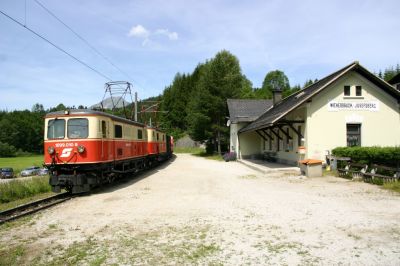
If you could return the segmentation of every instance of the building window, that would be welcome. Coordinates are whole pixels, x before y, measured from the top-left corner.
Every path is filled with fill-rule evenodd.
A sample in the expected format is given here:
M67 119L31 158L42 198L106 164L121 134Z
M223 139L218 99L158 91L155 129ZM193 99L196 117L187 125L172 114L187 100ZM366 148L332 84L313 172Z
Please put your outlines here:
M120 125L115 125L114 132L115 139L116 138L122 138L122 126Z
M361 146L361 124L347 124L347 145L348 147L357 146Z
M344 86L344 96L350 96L350 86L346 86L348 85Z
M362 86L356 86L356 96L362 96Z

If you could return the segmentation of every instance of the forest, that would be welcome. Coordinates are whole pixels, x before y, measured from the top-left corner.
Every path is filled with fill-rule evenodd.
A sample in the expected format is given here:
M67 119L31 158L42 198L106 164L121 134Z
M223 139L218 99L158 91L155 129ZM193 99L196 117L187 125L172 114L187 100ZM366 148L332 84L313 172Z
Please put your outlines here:
M187 134L193 139L206 144L207 152L211 153L216 152L220 153L226 151L229 140L229 129L226 125L228 114L226 99L271 99L273 86L281 88L284 98L318 80L309 79L302 85L298 84L291 86L288 78L282 70L272 70L266 74L261 88L254 88L251 82L243 73L238 59L228 51L222 50L212 58L198 64L191 73L177 73L171 84L166 87L161 95L147 99L140 103L138 110L142 110L145 102L155 101L160 103L156 117L152 118L154 123L177 139ZM37 103L32 106L31 110L0 111L0 157L10 157L33 153L38 154L43 153L43 138L44 126L43 119L46 113L50 112L76 108L81 109L87 107L81 106L65 106L61 103L57 106L45 110L42 104ZM374 74L387 81L395 75L400 72L400 67L397 63L397 67L391 67ZM148 124L151 116L143 112L139 117L140 122ZM123 112L119 110L115 114L121 116Z

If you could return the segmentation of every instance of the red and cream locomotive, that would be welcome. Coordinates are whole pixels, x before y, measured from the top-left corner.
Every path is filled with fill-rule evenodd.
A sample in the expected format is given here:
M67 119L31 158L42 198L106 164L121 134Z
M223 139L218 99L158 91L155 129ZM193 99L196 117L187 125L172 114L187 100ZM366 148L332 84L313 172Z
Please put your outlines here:
M61 112L48 113L45 118L44 148L45 152L44 160L46 166L50 171L50 184L54 192L59 192L62 188L74 193L88 192L93 187L110 182L124 174L133 173L152 166L156 163L168 159L173 153L173 138L156 128L148 127L143 124L102 112L90 110L69 110Z

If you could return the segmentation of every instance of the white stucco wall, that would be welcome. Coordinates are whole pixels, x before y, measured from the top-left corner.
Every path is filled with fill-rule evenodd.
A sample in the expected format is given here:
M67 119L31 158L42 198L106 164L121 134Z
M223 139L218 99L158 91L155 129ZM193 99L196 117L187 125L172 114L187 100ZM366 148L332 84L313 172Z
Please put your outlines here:
M254 132L249 132L241 133L239 136L239 154L240 158L247 158L252 156L253 155L257 155L261 154L261 149L262 139L257 133L253 131Z
M347 146L347 137L346 124L350 123L361 124L361 146L400 146L400 118L399 105L395 99L381 89L377 87L362 76L354 72L350 72L316 96L312 100L307 107L307 113L305 143L307 150L306 158L324 159L327 151L339 146ZM329 101L344 103L361 103L372 102L377 103L378 107L375 111L363 110L341 110L333 111L329 110L328 105ZM355 86L362 85L362 97L355 97ZM345 84L351 86L351 97L344 96L344 88Z
M246 125L249 123L233 123L231 124L230 125L230 152L238 152L239 150L239 146L238 131Z
M238 150L238 134L237 134L239 129L238 128L238 124L234 123L233 123L231 124L230 125L230 149L229 147L230 152L237 152Z

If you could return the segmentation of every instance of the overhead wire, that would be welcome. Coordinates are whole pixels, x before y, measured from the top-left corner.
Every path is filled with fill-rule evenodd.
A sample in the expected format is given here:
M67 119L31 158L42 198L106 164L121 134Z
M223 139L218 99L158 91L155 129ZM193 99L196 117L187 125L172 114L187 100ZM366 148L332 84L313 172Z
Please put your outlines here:
M23 24L14 18L10 16L4 12L0 10L0 13L11 20L16 23L22 27L26 29L35 35L48 43L57 49L70 57L81 64L93 71L104 78L110 81L112 81L112 79L107 76L88 64L81 60L76 57L57 45L41 35L33 30L27 26Z
M54 47L67 55L76 61L93 71L99 75L112 82L112 79L98 70L86 63L57 45L27 26L26 19L26 1L25 3L25 23L23 24L14 18L4 12L0 10L1 13L8 18L19 25L25 28ZM86 39L80 35L69 26L65 23L52 12L47 8L40 2L38 0L34 0L37 4L58 21L68 29L77 37L82 41L97 54L110 64L115 68L121 73L139 85L137 81L136 81L120 68L115 64L112 61L99 51L92 45ZM122 88L121 85L117 85L117 86ZM132 94L131 97L132 99Z
M77 37L82 41L97 54L101 57L116 69L121 73L131 80L136 82L137 83L132 77L120 68L107 57L103 54L86 40L86 39L79 34L73 29L64 22L51 11L43 5L40 1L36 0L33 0L41 7L54 18L58 21L68 29Z

